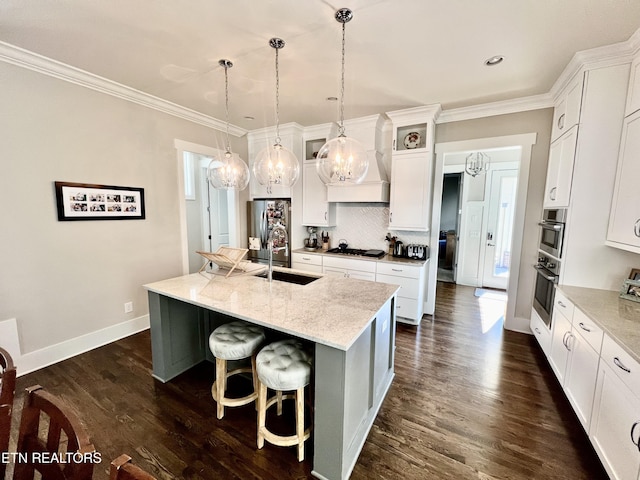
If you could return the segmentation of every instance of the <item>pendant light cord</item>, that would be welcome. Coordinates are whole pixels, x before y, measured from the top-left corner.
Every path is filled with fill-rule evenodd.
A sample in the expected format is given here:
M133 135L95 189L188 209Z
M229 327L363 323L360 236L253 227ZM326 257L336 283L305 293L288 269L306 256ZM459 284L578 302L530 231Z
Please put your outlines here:
M231 154L231 150L229 138L229 111L228 80L228 65L226 64L224 65L225 73L225 108L226 130L226 152Z
M278 58L279 52L279 48L275 48L275 62L276 84L276 112L275 110L276 116L276 138L275 140L277 145L280 145L281 139L279 133L279 63Z
M339 136L344 136L344 103L345 81L345 42L346 22L342 22L342 49L341 53L342 57L341 66L341 80L340 103L340 124L338 130Z

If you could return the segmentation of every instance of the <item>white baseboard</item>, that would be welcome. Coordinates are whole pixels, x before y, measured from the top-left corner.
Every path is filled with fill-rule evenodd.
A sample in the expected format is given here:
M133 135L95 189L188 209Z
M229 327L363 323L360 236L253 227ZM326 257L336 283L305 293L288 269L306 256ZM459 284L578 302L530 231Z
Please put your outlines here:
M24 375L72 357L147 329L150 325L149 314L140 317L130 320L53 345L14 358L18 376Z
M8 351L15 363L15 359L20 357L21 353L17 328L17 323L15 318L0 321L0 347L1 347Z
M504 328L511 331L532 335L532 333L529 327L530 323L530 319L519 317L514 317L511 322L507 325L505 324Z

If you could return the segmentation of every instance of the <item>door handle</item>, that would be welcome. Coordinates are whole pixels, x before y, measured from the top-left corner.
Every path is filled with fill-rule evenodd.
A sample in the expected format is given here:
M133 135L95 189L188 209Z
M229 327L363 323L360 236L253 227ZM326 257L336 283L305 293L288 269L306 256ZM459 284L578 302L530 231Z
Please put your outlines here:
M618 357L614 357L613 361L616 366L621 369L627 373L631 373L631 370L622 363Z
M562 130L564 127L564 121L565 115L564 113L558 118L557 125L560 130Z
M557 187L553 187L549 192L549 196L550 200L555 201L556 199L556 195Z
M638 219L635 224L634 227L634 233L636 237L640 237L640 219Z
M640 438L639 436L638 441L634 440L634 433L635 429L638 425L640 422L635 422L632 426L631 428L630 435L632 443L637 446L639 451L640 451Z

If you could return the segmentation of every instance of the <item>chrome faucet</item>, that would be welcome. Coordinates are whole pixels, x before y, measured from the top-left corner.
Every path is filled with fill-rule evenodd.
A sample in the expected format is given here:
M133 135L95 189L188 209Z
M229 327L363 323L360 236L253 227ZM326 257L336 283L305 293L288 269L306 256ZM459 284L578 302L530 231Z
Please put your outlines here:
M277 252L285 250L285 255L288 255L288 235L286 229L281 223L277 223L271 230L269 234L268 241L269 260L268 273L267 277L269 282L272 282L273 270L273 252ZM278 246L274 246L274 242L280 245L284 242L284 246Z

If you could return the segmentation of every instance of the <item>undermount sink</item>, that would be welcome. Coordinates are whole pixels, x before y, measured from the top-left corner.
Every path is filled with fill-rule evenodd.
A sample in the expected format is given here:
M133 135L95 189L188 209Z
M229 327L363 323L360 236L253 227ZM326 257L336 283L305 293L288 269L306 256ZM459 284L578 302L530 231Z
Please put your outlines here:
M302 285L306 285L316 280L321 277L315 277L311 276L279 271L273 271L272 280L280 281ZM263 278L267 278L269 272L265 271L265 272L259 274L256 276Z

